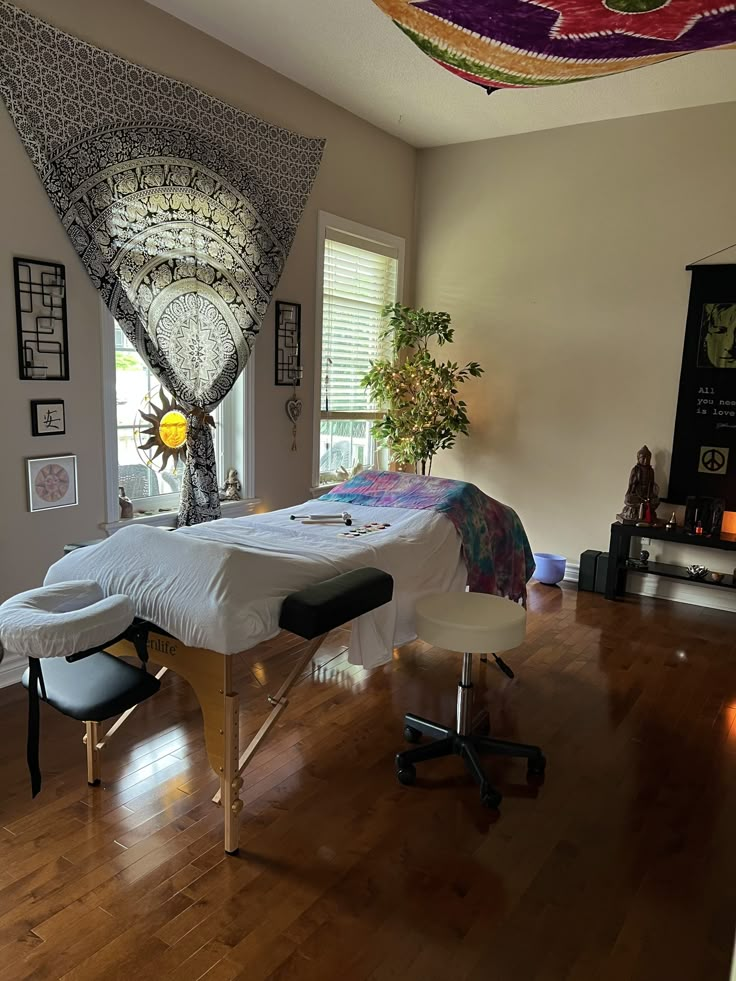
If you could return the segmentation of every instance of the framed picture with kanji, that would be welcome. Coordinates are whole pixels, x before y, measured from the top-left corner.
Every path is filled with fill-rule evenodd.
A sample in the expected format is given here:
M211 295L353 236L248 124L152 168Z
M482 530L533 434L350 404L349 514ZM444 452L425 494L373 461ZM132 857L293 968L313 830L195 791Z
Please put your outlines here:
M66 431L65 426L65 409L63 400L31 400L31 427L33 436L64 435Z

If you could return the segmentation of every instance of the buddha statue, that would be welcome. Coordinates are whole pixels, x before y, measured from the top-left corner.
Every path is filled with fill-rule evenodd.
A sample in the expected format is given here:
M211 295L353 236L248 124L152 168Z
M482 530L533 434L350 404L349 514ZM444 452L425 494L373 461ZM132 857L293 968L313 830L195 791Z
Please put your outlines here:
M630 472L628 487L624 502L624 506L621 513L617 515L617 522L624 524L641 524L645 526L657 524L657 508L660 502L659 495L659 489L655 479L654 469L651 465L651 452L645 444L637 453L637 462Z

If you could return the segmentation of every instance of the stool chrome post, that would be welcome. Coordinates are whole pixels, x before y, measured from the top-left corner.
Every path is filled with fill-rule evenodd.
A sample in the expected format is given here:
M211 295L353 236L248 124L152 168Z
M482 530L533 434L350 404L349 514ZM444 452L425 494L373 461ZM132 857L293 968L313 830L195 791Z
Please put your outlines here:
M464 736L470 735L472 728L473 689L472 676L472 654L466 652L463 656L461 679L458 685L456 726L458 734Z

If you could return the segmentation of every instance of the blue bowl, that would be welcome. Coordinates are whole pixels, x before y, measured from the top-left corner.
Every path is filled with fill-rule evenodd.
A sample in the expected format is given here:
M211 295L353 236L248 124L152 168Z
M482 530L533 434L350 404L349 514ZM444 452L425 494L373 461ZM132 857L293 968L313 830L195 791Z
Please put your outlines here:
M536 565L534 577L537 581L544 584L553 585L558 583L564 579L566 566L566 557L550 553L535 553L533 555Z

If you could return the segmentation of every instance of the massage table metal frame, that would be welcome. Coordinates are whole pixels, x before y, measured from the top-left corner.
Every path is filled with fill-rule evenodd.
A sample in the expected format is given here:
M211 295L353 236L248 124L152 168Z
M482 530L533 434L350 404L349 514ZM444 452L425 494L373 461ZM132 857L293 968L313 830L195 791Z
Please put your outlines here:
M271 711L244 751L240 753L239 722L240 698L233 686L233 658L239 655L225 655L209 649L190 647L158 627L137 618L126 634L97 649L118 657L135 657L158 666L157 680L170 670L189 683L201 708L206 752L211 767L220 781L220 787L212 801L223 806L225 852L232 855L238 853L243 773L289 703L288 694L331 630L389 601L393 591L393 580L388 574L376 569L358 569L291 595L283 602L279 626L307 639L307 646L285 680L274 695L267 696ZM101 738L99 722L86 722L83 740L86 746L88 784L98 784L101 779L101 752L115 733L119 731L135 711L136 705L120 715ZM256 655L261 644L240 654ZM83 652L67 659L76 660L93 652ZM327 624L327 629L320 629L320 621ZM362 591L369 597L366 603Z

